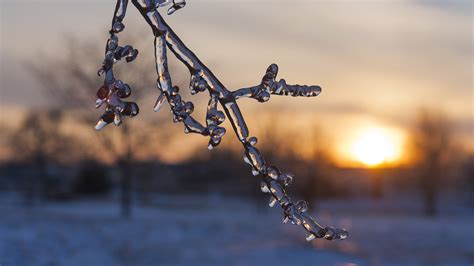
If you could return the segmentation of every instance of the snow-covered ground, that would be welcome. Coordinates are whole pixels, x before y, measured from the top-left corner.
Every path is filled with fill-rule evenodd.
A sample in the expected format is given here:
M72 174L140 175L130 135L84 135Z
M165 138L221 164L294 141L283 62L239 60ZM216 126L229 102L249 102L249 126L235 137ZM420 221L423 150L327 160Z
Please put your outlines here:
M322 203L317 206L323 211L314 214L322 222L350 229L349 240L333 242L322 240L306 242L304 232L295 226L281 224L281 209L268 209L263 203L218 197L183 197L172 196L160 198L151 206L135 206L132 219L127 220L120 218L117 202L87 201L45 204L29 209L0 200L0 266L60 265L97 266L120 265L344 265L474 265L474 215L470 212L454 215L443 215L434 219L429 219L415 213L410 215L375 208L370 212L361 210L347 211L354 202L348 201Z

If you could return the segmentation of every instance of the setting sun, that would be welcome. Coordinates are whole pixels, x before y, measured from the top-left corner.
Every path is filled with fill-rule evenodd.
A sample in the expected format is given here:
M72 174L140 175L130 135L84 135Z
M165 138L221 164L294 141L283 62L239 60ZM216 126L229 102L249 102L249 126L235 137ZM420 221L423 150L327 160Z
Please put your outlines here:
M386 162L390 162L394 160L397 156L399 152L396 141L389 133L379 129L373 128L364 131L357 137L352 147L352 153L356 160L368 166L372 167L380 164Z

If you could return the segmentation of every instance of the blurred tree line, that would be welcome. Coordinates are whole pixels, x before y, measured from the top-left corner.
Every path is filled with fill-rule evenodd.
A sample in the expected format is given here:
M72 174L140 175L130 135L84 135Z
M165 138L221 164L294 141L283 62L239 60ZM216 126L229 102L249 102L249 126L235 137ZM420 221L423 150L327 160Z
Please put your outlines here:
M11 163L5 164L2 171L6 176L10 173L18 177L10 187L22 192L27 205L32 205L42 199L69 199L85 195L101 196L118 192L122 216L130 217L133 199L146 203L157 193L211 193L216 192L251 196L260 200L264 195L259 190L260 181L252 176L242 159L243 151L238 143L230 136L227 144L210 152L206 150L197 156L193 156L177 165L163 163L160 159L160 151L169 149L174 134L184 134L181 128L172 125L171 118L166 114L149 117L142 115L134 119L127 119L121 127L109 126L98 134L92 128L100 114L93 108L96 92L102 81L96 74L102 55L97 49L98 45L69 37L66 41L67 53L61 58L42 57L29 65L30 70L38 79L51 101L51 107L46 110L29 110L15 130L2 129L2 136L14 156ZM300 132L283 129L274 124L261 123L258 147L264 155L268 165L277 165L280 169L294 173L296 177L295 183L289 191L313 203L323 198L338 197L348 197L354 194L356 184L361 181L354 178L341 178L327 148L323 130L314 124L309 129L310 135L300 136ZM464 186L472 192L474 188L473 159L459 159L459 150L454 143L449 119L435 112L426 110L421 112L411 134L411 149L415 157L408 176L401 175L396 177L400 191L404 191L407 186L414 187L424 203L426 215L436 215L437 200L454 169L462 169ZM131 96L139 102L146 97L148 102L158 95L155 90L156 76L152 58L139 57L135 63L124 68L116 66L116 76L135 87ZM384 196L383 178L373 178L366 194L379 198ZM295 148L295 142L307 141L311 148L309 154L302 155ZM372 174L379 176L386 170L381 168ZM177 83L186 82L187 73Z

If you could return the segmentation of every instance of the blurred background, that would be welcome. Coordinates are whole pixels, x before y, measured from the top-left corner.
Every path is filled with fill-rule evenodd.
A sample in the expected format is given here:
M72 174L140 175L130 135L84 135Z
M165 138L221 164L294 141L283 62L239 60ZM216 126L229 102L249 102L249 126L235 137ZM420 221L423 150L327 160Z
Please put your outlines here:
M474 261L474 169L472 62L473 58L472 1L425 0L249 1L189 0L185 9L165 18L183 40L230 90L258 84L270 62L280 65L279 77L290 83L322 85L323 93L314 99L274 96L264 105L248 98L238 101L252 135L259 138L258 146L268 163L295 174L295 184L288 189L294 199L304 199L310 202L310 213L323 224L348 228L350 239L337 242L318 240L306 243L303 229L281 224L282 210L267 207L268 196L260 192L259 183L242 160L243 150L227 122L228 133L217 150L207 151L207 138L184 134L182 124L174 124L167 106L157 114L151 110L157 96L152 33L136 9L130 5L125 21L126 29L119 36L122 44L131 44L140 50L140 56L133 63L116 65L117 76L133 87L132 97L141 107L140 115L127 121L120 127L109 126L99 133L92 128L102 112L94 108L95 93L103 81L95 74L101 63L115 1L1 0L0 76L0 265L377 265L472 265ZM189 74L183 65L170 56L172 77L187 99L195 102L197 117L204 118L207 95L191 96L187 91Z

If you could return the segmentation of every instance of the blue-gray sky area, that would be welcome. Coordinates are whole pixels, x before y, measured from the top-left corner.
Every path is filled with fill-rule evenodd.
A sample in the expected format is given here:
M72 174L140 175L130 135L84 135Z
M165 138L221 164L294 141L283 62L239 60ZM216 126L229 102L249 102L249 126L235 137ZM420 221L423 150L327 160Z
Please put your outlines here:
M243 104L258 111L273 108L281 111L281 107L310 114L317 114L318 119L334 128L348 130L364 123L378 123L388 127L402 128L411 122L419 107L439 109L455 119L455 127L465 136L472 135L473 123L472 51L473 47L472 24L472 1L352 0L319 1L315 0L268 1L233 0L229 1L209 0L189 0L186 8L165 19L205 63L209 63L219 78L231 89L257 84L267 66L274 61L280 65L280 76L292 83L323 85L323 92L317 99L305 100L273 97L270 104L259 106L253 102ZM61 56L63 40L66 34L95 39L98 49L103 49L115 1L95 0L68 1L64 0L1 0L1 105L6 106L27 106L48 104L38 91L35 81L22 65L40 54ZM131 32L145 32L143 38L149 39L151 46L141 48L142 56L152 56L152 37L139 13L131 5L125 21L127 29L121 34L125 36ZM102 58L97 58L98 66Z

